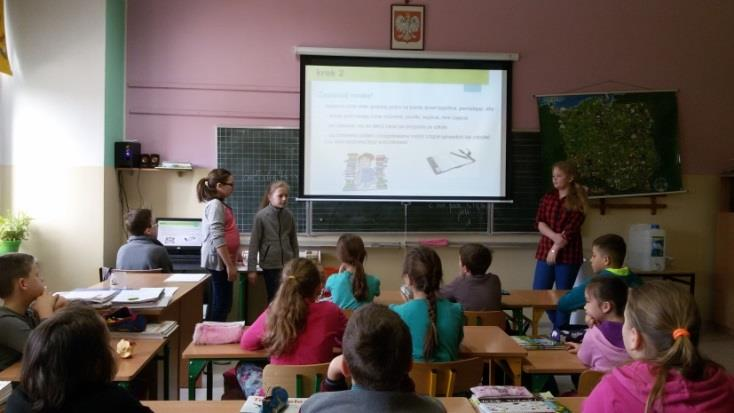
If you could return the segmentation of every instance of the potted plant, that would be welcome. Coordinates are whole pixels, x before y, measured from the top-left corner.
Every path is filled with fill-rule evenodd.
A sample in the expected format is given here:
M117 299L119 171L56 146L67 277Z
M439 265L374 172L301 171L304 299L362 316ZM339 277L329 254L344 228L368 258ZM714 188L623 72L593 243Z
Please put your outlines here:
M21 213L14 215L8 211L7 215L0 215L0 254L18 251L22 240L28 239L29 227L31 219L28 215Z

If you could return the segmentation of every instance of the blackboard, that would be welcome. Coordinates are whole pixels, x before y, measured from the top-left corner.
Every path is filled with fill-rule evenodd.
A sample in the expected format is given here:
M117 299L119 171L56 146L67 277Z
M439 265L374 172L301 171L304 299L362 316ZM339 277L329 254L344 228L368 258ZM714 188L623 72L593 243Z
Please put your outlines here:
M406 220L406 205L394 202L346 202L316 201L312 202L289 200L289 207L296 217L299 233L386 232L495 232L534 232L533 222L538 201L541 195L540 146L538 132L514 132L508 140L510 171L509 189L515 201L511 204L465 203L411 203L407 205L407 225ZM228 128L222 127L217 129L217 144L218 166L231 171L235 176L235 191L228 201L235 212L240 232L250 232L254 215L258 208L263 194L270 182L281 179L287 181L291 187L291 194L298 193L298 150L299 141L297 129L272 128Z

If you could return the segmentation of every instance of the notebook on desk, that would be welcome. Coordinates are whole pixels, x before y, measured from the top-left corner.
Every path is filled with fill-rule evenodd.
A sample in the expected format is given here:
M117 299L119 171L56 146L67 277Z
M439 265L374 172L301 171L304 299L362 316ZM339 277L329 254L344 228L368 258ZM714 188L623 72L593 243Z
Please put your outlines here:
M173 265L174 271L179 272L201 272L201 246L202 242L201 225L201 219L195 218L157 218L157 238L166 248Z

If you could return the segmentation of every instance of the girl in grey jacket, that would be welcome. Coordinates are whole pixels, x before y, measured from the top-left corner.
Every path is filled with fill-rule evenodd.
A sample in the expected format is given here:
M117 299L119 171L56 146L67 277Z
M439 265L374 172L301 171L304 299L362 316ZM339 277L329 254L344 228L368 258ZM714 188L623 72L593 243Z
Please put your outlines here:
M297 228L293 214L286 207L289 191L289 186L284 180L271 183L261 202L261 208L255 216L249 244L248 263L248 278L252 284L257 276L256 268L259 252L259 263L262 270L266 286L268 302L272 301L280 284L281 271L286 262L298 256Z

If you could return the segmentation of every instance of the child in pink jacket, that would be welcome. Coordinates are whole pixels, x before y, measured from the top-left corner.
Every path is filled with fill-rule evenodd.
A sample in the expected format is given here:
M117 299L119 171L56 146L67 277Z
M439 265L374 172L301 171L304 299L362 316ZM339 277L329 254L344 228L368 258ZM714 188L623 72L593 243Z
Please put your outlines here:
M570 353L577 353L579 359L587 366L596 371L606 372L629 361L630 357L625 349L622 334L622 328L624 320L624 311L627 299L627 286L624 281L616 277L595 277L587 285L584 292L586 303L583 309L586 311L587 323L590 327L585 334L582 344L566 343Z
M700 315L691 295L670 283L657 281L629 290L623 330L624 345L634 362L615 369L604 377L583 404L583 412L663 412L667 413L700 412L731 412L734 405L734 378L725 372L722 367L701 357L697 347L701 324Z

